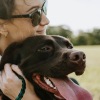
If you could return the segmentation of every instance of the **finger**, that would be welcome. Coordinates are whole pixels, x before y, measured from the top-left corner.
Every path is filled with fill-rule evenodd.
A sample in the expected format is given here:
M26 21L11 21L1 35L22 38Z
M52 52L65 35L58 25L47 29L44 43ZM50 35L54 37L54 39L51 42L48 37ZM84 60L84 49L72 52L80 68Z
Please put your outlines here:
M4 66L4 70L7 78L8 77L12 77L14 74L11 68L11 65L10 64L6 64Z
M4 85L6 82L6 78L5 71L2 71L2 79Z
M2 86L2 72L0 70L0 90Z
M1 80L2 78L1 87L2 85L1 89L3 92L5 88L4 88L6 85L7 81L6 80L6 76L4 71L2 71L2 73Z
M21 71L17 65L11 65L12 70L19 74L19 75L23 76L22 72Z

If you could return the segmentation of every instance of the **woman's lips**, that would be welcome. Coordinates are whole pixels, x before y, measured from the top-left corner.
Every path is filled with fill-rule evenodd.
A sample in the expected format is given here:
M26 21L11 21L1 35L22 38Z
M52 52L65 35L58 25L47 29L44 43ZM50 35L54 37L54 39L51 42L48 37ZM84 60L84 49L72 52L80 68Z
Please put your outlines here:
M44 30L40 30L36 32L39 34L44 34Z

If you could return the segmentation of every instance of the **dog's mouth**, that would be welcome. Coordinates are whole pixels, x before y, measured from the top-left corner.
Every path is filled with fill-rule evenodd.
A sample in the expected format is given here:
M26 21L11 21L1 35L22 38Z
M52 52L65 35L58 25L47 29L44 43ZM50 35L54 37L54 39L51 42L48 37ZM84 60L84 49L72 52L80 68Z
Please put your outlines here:
M49 77L45 77L38 74L33 74L33 77L32 77L35 82L43 89L54 94L55 97L59 100L92 100L92 96L90 94L87 90L85 90L71 81L68 77L61 79L53 78Z
M41 76L42 75L37 74L33 74L33 80L43 89L54 94L57 98L62 99L63 98L64 99L60 94L57 88L54 84L50 78Z

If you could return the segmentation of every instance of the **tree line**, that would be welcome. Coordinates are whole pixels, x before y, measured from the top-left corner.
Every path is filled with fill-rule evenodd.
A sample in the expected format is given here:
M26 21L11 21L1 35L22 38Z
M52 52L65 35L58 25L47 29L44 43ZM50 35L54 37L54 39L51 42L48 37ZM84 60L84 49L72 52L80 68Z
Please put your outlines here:
M86 32L81 30L81 32L80 30L77 36L75 36L71 30L71 29L66 26L62 25L58 26L48 26L47 30L47 34L50 35L60 35L70 39L74 45L100 45L100 29L98 28L96 28L91 31Z

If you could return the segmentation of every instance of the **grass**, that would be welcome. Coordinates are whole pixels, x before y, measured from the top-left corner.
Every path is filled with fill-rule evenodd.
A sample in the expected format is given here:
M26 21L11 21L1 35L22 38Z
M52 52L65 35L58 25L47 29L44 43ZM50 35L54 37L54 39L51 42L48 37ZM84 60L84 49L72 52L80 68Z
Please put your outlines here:
M83 75L81 76L77 76L73 73L70 75L68 76L74 77L78 80L81 86L86 89L92 94L93 98L93 100L100 100L100 46L76 46L75 48L77 49L85 52L87 60L87 66L85 71Z

